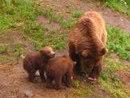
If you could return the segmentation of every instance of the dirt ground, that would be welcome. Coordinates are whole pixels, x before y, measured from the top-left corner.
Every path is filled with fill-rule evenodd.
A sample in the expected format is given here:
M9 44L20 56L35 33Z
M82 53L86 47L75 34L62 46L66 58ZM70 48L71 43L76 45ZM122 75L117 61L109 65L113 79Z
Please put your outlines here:
M80 98L80 96L74 96L75 88L66 88L65 90L57 91L53 89L46 89L45 84L46 86L46 83L42 83L39 79L39 82L36 84L28 82L27 77L27 73L23 70L22 63L22 59L20 58L13 58L15 59L11 62L7 64L0 63L0 98ZM87 11L91 10L95 10L102 14L107 23L113 26L119 27L128 33L130 33L130 19L123 15L115 11L113 11L107 8L100 7L100 6L96 4L91 2L87 2L84 0L34 0L36 3L40 2L40 5L44 7L50 7L54 9L57 13L60 13L66 16L67 17L70 13L67 11L69 6L72 6L72 10L75 11L80 10L84 12ZM94 91L102 95L100 97L96 97L96 95L92 95L87 97L90 98L113 98L113 96L102 90L99 85L99 87L95 88ZM120 78L123 78L123 82L128 86L130 86L130 72L126 73L122 72L119 72ZM30 51L31 51L31 45L29 46L28 43L22 41L26 46L30 47L28 50L28 48L25 50ZM44 19L42 20L46 20L42 23L48 23L48 20ZM55 27L59 28L59 26L60 25L56 24L57 26ZM41 18L39 15L38 20L42 19ZM22 39L17 39L20 40Z

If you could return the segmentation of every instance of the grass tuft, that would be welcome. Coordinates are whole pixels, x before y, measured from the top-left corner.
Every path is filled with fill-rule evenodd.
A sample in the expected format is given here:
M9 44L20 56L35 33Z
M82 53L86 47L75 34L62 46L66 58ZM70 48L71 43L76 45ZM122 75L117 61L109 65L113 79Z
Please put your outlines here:
M107 46L111 52L116 52L120 58L125 59L123 60L127 60L130 59L130 43L129 45L130 41L130 35L123 32L121 29L108 26L107 28L108 36L108 41Z
M112 9L116 10L125 14L129 17L130 17L130 0L98 0L104 2L106 6L110 7Z
M79 11L78 11L74 13L73 16L75 18L80 18L83 14L83 12Z

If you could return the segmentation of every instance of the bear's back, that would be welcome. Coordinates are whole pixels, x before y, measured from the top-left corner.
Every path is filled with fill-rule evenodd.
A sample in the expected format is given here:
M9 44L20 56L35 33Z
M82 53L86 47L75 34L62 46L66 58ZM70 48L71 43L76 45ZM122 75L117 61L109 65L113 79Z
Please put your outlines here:
M68 70L68 67L72 65L72 63L70 59L68 57L64 56L58 56L60 57L51 58L48 63L48 67L47 65L48 69L50 69L56 71L60 70L64 71Z
M101 50L97 48L101 48L102 50L103 46L104 48L106 43L107 37L107 32L106 32L104 19L101 16L101 15L96 12L90 11L88 12L86 12L78 21L75 25L73 29L70 34L69 38L69 42L67 43L72 44L73 44L74 47L75 45L75 49L76 53L80 53L78 52L83 50L81 49L96 49Z

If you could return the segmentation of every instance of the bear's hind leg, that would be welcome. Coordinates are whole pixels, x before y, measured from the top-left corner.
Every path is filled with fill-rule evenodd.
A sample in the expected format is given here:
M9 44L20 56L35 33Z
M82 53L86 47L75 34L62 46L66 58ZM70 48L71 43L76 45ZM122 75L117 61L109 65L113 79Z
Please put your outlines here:
M48 88L52 88L52 84L53 78L48 76L47 77L47 83L46 87Z
M71 86L72 82L72 77L70 73L69 72L66 76L66 86L69 87Z
M55 87L57 90L66 88L62 86L62 77L61 76L57 76L56 78L55 76L55 86L57 87Z

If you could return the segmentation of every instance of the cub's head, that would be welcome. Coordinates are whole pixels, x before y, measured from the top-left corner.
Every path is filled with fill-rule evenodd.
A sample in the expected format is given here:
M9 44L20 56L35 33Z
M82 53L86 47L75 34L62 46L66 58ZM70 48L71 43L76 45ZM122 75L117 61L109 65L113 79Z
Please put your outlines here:
M44 48L40 50L40 54L48 58L51 58L55 56L55 52L54 52L52 47L50 46L45 46Z

